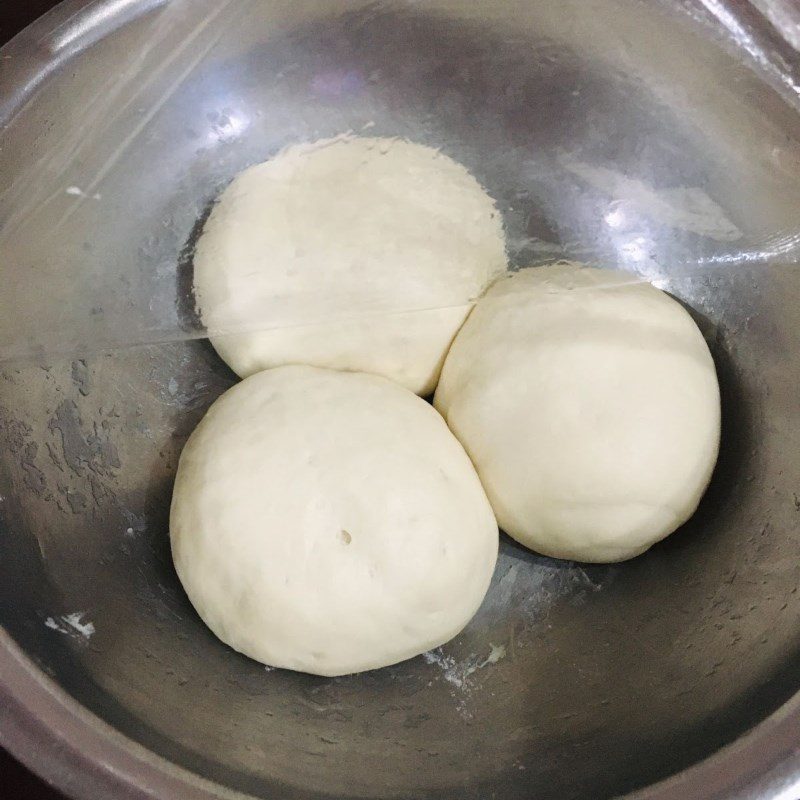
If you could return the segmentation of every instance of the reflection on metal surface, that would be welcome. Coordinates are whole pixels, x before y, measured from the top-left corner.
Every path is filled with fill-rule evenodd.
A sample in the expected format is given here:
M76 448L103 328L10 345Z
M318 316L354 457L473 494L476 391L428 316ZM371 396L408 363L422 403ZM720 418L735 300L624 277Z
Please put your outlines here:
M222 142L227 143L234 141L245 132L246 132L250 124L250 118L245 114L240 112L238 113L228 110L214 116L213 125L207 135L209 140L213 143L218 143Z
M622 208L629 207L628 217L642 215L669 227L683 230L721 242L737 241L743 237L742 231L727 217L723 209L698 187L671 187L658 190L637 179L608 168L582 162L563 155L561 162L565 169L584 180L592 186L618 201L617 207L603 218L610 227L620 227L626 216Z
M772 262L784 263L787 268L800 263L800 233L791 233L781 236L777 236L765 242L761 246L754 249L701 257L695 262L700 268L711 265L742 265L750 263L757 263L766 264Z
M800 771L796 751L800 730L797 665L800 658L800 347L800 171L798 114L692 21L709 10L693 2L694 17L673 13L673 4L620 0L566 0L371 2L356 0L237 2L228 7L210 0L173 0L150 18L137 15L153 3L72 2L11 49L15 68L1 70L3 185L0 189L0 345L4 354L36 357L0 366L0 734L61 784L91 797L151 798L252 796L323 800L346 796L410 800L565 800L605 798L641 789L647 800L691 800L783 798ZM205 212L234 174L291 144L366 129L435 146L467 166L499 203L515 268L568 257L646 276L688 304L713 346L725 403L722 457L710 493L690 526L636 561L610 569L552 562L504 541L500 568L476 622L440 652L371 674L328 680L265 669L220 645L196 617L173 572L166 533L171 485L182 444L209 405L235 379L206 344L191 311L191 246ZM52 629L79 609L95 628L90 640ZM41 355L103 347L127 348L81 360ZM60 41L59 58L45 59L32 42Z
M760 9L771 22L775 28L795 49L800 51L800 7L795 0L753 0L755 6ZM800 796L800 790L796 793Z
M152 0L144 5L140 0L106 0L106 2L93 4L82 13L67 21L65 25L55 31L50 43L51 52L55 53L74 44L78 40L90 34L95 37L99 30L108 31L111 26L116 27L129 19L129 13L133 11L137 15L163 4L168 0Z
M696 6L706 10L716 22L720 24L727 33L736 49L748 55L751 62L774 85L784 91L786 97L800 108L800 71L796 58L796 52L790 47L786 47L787 42L795 46L798 34L796 29L800 16L795 8L788 14L780 0L759 0L753 4L726 0L683 0L683 5L690 14L696 15ZM787 26L780 30L787 41L781 42L767 26L753 6L761 7L768 11L768 15L774 24Z

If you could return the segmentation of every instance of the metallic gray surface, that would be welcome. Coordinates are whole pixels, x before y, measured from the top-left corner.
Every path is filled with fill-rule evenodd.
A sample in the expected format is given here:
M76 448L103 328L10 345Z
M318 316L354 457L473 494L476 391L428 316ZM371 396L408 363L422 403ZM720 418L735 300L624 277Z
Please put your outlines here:
M642 789L635 797L656 800L796 798L800 766L800 410L796 393L800 371L800 275L794 262L800 206L800 128L796 114L744 67L698 36L690 20L650 4L602 0L587 17L582 2L501 2L496 4L396 2L359 10L360 3L241 4L247 14L223 37L219 51L176 89L117 167L131 202L104 205L63 233L64 251L91 254L95 235L164 268L162 297L193 336L186 243L216 189L241 167L291 140L362 129L435 143L469 166L499 200L517 267L562 254L609 266L621 264L669 290L693 308L716 357L724 399L723 449L714 481L696 517L681 531L634 562L601 568L539 558L505 539L488 600L465 633L439 651L375 673L330 680L266 669L219 644L194 614L173 573L166 532L171 483L182 444L207 407L234 379L205 342L187 341L48 363L5 364L0 380L0 741L77 797L153 798L216 797L596 800ZM17 172L79 118L65 112L85 76L113 70L117 52L144 34L158 3L71 2L32 28L9 49L26 82L15 89L5 70L3 91L14 122L3 132L3 165ZM734 238L665 213L614 174L636 179L663 197L682 187L702 189L741 233ZM82 42L55 71L28 42L48 42L77 16L104 24L100 40L84 25ZM246 113L250 127L228 134L224 118ZM119 28L102 9L125 11ZM168 232L153 240L155 220Z

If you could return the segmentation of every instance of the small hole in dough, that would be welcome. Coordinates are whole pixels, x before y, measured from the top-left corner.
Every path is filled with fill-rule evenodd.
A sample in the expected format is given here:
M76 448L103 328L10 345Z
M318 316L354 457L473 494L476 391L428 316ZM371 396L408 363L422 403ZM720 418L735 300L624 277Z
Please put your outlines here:
M349 545L352 541L352 535L346 530L341 530L340 535L341 540L345 545Z

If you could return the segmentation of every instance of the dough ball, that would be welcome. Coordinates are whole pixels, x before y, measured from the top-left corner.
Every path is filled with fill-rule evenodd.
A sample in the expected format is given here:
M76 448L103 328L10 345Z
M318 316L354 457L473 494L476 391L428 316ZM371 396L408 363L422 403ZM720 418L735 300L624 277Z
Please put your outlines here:
M720 429L720 398L714 363L702 335L687 312L663 292L620 273L563 264L526 270L497 282L481 300L459 334L445 364L434 403L474 461L501 528L523 544L545 555L591 562L613 562L635 557L675 530L693 514L710 479L718 452Z
M493 513L469 458L433 407L382 377L289 365L260 373L233 387L214 404L187 443L180 460L172 501L170 531L174 561L187 595L209 628L231 647L266 664L330 677L390 665L440 645L458 634L477 610L488 588L497 556L498 532Z
M275 366L293 363L383 375L421 395L433 392L448 348L479 294L507 265L502 221L493 201L466 168L432 148L400 140L345 137L288 147L273 159L242 172L222 194L195 249L194 274L196 300L215 349L241 377Z

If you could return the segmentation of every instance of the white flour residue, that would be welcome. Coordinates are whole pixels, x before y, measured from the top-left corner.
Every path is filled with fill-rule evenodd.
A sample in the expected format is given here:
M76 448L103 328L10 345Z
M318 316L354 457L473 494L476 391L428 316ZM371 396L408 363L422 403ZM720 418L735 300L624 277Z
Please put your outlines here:
M97 200L103 199L100 193L96 193L90 196L83 191L80 187L76 186L71 186L65 189L65 194L72 196Z
M495 645L490 643L491 650L488 656L478 667L479 670L486 666L498 663L506 654L506 645Z
M474 624L479 628L491 631L501 643L487 642L489 648L460 659L440 647L422 654L426 663L437 669L436 680L443 680L447 683L458 714L466 721L473 719L473 692L489 690L486 668L495 666L509 654L529 646L535 639L535 632L545 623L552 608L559 603L567 602L573 605L581 605L614 581L619 568L615 565L587 568L582 564L538 558L532 561L529 557L501 550L494 579ZM512 634L514 639L506 639L507 621L509 607L513 608L524 628Z
M742 238L742 232L727 216L722 208L699 187L676 187L657 190L642 181L603 167L585 163L563 154L559 159L564 168L584 181L597 190L607 194L619 203L627 203L635 210L665 225L723 242L731 242ZM624 205L611 208L605 219L610 228L619 228L625 225L626 219Z
M458 688L462 688L466 679L470 673L464 664L459 665L453 656L445 656L440 646L434 650L423 653L423 657L428 664L435 665L441 669L444 677L447 682Z
M506 570L494 586L490 589L486 611L492 614L493 619L499 618L509 606L517 609L533 624L546 617L556 603L568 597L573 604L582 604L592 594L602 591L605 585L613 580L617 570L613 565L605 568L599 582L594 581L580 563L562 562L558 564L539 563L534 569L526 568L523 562L508 559L501 555L498 574L508 562Z
M70 614L64 615L56 619L52 617L48 617L45 621L46 627L66 635L79 635L88 641L95 634L95 625L90 621L84 621L85 612L76 612Z
M521 565L519 561L515 561L510 564L507 570L500 579L497 589L495 593L496 599L493 597L495 604L508 605L514 591L517 578Z
M466 720L472 719L473 715L468 707L467 702L473 691L481 688L473 674L479 670L499 662L506 654L506 645L495 645L490 643L490 652L485 658L472 654L461 662L457 661L454 656L444 654L442 647L423 653L423 657L428 664L436 666L441 670L443 678L454 688L451 693L457 699L456 707L460 715Z

